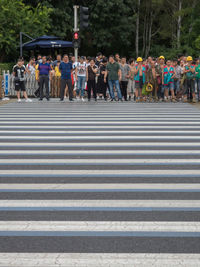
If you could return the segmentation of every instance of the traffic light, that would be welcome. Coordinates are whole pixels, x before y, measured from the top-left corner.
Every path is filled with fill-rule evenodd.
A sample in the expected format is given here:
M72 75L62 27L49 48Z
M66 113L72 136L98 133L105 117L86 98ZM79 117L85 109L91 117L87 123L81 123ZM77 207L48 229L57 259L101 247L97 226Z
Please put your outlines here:
M78 32L74 32L73 37L73 44L74 48L79 48L80 44L79 33Z
M87 28L89 25L89 8L87 7L80 6L80 28Z

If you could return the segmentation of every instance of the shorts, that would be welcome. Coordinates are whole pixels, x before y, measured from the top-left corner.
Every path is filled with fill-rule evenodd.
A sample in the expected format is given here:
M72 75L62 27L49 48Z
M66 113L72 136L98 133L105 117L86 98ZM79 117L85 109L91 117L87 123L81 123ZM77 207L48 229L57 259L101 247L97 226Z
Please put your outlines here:
M174 83L173 82L166 85L164 85L164 89L173 90L174 90Z
M24 81L19 82L21 81L17 82L15 82L15 91L21 91L19 90L23 91L26 91L25 86L25 85Z
M143 78L141 75L139 78L139 82L135 82L135 88L138 89L142 89L144 84L143 82Z

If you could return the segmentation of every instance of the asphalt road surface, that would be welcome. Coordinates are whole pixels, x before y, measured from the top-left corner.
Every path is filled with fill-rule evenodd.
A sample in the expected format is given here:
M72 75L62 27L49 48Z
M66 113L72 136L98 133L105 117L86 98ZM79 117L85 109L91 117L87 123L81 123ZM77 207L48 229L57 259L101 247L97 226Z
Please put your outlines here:
M30 267L37 266L87 266L91 267L124 266L175 266L196 267L200 265L200 110L189 104L170 103L140 104L130 103L78 102L70 103L66 101L62 103L56 100L28 103L10 103L0 107L0 266Z

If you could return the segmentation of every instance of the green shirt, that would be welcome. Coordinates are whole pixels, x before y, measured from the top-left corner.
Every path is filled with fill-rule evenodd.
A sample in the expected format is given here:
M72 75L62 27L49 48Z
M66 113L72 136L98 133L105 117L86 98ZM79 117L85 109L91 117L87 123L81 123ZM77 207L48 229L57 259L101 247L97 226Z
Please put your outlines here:
M190 71L186 73L186 79L190 79L188 80L193 79L195 78L195 73L194 73ZM193 65L191 65L190 68L193 69L196 67ZM187 66L184 68L187 70L189 70L189 67Z
M197 72L196 77L196 78L200 79L200 66L199 64L196 68L196 74Z
M108 80L117 80L119 79L118 75L119 69L120 71L120 67L119 63L115 62L112 64L113 63L108 63L106 69L108 72Z

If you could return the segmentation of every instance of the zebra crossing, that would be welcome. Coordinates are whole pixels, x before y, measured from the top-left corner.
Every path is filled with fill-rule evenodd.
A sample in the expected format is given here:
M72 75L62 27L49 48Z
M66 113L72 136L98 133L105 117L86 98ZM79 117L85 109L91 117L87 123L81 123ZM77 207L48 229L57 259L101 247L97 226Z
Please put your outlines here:
M189 104L177 103L136 103L78 103L60 102L55 98L49 102L11 103L0 107L0 266L27 266L87 266L91 267L106 266L200 266L200 110Z

